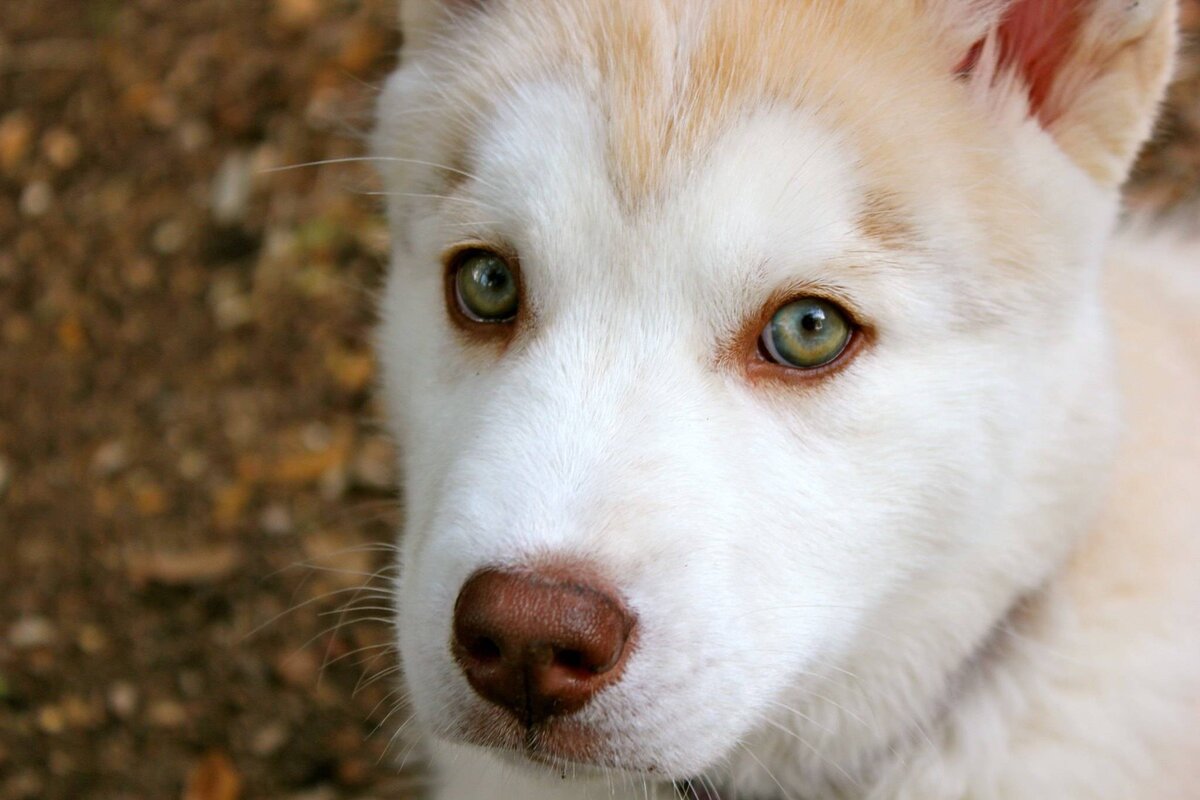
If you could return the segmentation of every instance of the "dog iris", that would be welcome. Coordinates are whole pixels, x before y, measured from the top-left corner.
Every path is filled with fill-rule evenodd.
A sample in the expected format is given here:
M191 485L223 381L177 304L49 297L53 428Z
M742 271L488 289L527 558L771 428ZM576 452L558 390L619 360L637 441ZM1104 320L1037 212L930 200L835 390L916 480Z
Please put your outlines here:
M470 318L479 322L506 322L516 316L519 299L516 277L505 259L490 251L476 250L465 253L456 266L455 283L457 297L461 310Z
M847 315L835 304L819 298L809 297L790 302L777 311L762 334L762 346L769 358L779 364L800 369L814 369L831 363L842 354L850 340L853 330Z

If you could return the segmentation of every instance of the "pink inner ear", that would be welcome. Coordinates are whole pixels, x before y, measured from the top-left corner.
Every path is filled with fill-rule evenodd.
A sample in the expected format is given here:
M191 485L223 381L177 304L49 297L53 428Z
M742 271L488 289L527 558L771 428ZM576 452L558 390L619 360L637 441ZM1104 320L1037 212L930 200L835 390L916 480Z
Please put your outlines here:
M1086 6L1091 0L1013 0L995 33L997 40L1001 70L1012 69L1023 78L1028 88L1031 112L1045 124L1052 122L1057 110L1046 106L1052 90L1075 44L1086 15ZM970 73L975 67L984 49L981 41L971 49L960 66L960 73Z

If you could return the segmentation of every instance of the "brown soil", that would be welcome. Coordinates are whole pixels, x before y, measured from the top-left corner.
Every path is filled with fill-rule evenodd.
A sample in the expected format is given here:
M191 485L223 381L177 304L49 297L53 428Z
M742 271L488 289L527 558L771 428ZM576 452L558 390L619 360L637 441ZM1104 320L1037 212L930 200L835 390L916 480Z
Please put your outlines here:
M394 694L384 596L354 587L385 587L396 515L390 447L380 431L371 355L372 293L379 285L388 246L369 171L354 163L266 172L273 167L360 155L377 84L393 64L395 0L0 0L0 545L0 798L403 798L415 795L416 778L393 765L406 755L394 733L406 716ZM1147 155L1129 196L1138 207L1194 209L1200 194L1200 60L1188 61L1161 139ZM1184 0L1187 25L1200 36L1200 0Z

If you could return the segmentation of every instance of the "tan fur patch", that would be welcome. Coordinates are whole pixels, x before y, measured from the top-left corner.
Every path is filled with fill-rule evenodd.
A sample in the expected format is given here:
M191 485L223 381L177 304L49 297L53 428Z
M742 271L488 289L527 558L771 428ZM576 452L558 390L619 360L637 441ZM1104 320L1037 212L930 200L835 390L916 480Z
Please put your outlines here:
M920 235L897 201L885 191L869 191L856 225L864 237L885 249L905 249L914 245Z
M955 74L965 42L948 30L957 15L947 0L524 0L500 4L465 22L462 41L471 45L450 62L461 81L453 88L460 108L486 108L490 100L527 80L567 81L583 90L604 131L612 184L617 197L630 209L663 195L697 163L718 135L759 109L785 107L811 113L844 143L864 169L864 178L882 191L893 208L906 208L914 199L936 197L953 185L964 195L961 214L977 215L980 228L1004 231L1020 216L1025 200L1012 195L1010 203L996 198L997 181L1015 191L1005 163L1012 135L996 128L1013 122L992 118L971 91ZM1050 130L1068 156L1103 184L1118 182L1147 126L1170 59L1169 32L1173 13L1166 12L1146 30L1117 47L1098 45L1090 28L1064 70L1092 77L1087 87L1072 79L1055 85L1074 86L1076 100L1055 96L1046 101L1063 110ZM883 213L878 198L869 201L862 223L868 236L895 244L908 237L894 212ZM937 158L913 157L928 152L935 142ZM458 135L470 139L469 118Z

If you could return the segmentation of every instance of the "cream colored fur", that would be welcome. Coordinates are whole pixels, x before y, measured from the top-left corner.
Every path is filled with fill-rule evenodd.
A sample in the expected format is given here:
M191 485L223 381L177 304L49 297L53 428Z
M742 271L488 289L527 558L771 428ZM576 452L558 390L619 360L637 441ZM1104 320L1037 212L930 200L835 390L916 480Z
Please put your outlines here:
M438 800L673 797L672 781L694 779L730 798L1186 800L1200 796L1200 241L1116 229L1119 187L1150 128L1171 64L1174 10L1165 0L1085 0L1087 14L1038 120L992 33L1008 5L997 0L406 0L404 62L384 92L375 144L388 190L395 247L379 342L388 408L400 446L406 511L397 631L419 738L434 764ZM616 585L639 619L639 641L623 677L578 713L578 725L599 744L593 763L535 764L458 672L449 652L450 616L459 587L475 569L561 556L587 559ZM845 369L807 385L752 378L733 343L776 297L813 291L844 301L874 333ZM467 241L517 250L530 315L504 348L461 337L444 304L443 253ZM969 48L984 42L971 75L954 76Z

